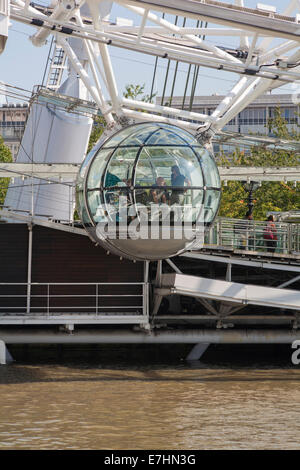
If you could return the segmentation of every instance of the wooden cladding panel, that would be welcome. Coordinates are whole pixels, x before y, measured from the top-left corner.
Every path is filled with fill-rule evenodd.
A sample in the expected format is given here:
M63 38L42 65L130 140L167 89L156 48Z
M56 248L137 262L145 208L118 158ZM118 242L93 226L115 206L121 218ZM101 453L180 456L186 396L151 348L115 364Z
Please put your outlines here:
M24 224L4 224L0 223L0 282L13 282L17 283L22 282L27 282L27 267L28 245L28 227Z
M88 237L34 225L33 230L32 265L32 283L114 283L143 282L143 262L134 263L128 260L120 260L117 256L107 255L104 249L94 245ZM93 311L96 307L96 296L97 291L95 286L37 286L31 285L31 304L32 312L71 312L75 306L80 312ZM26 224L0 224L0 282L7 283L16 283L27 282L28 250L28 228ZM98 291L98 312L105 311L105 307L115 306L117 308L108 311L119 310L118 306L141 305L142 301L141 297L120 297L120 295L142 295L142 286L99 286ZM0 294L8 297L0 297L0 307L23 307L23 309L11 308L6 311L26 312L26 286L0 286ZM51 296L50 303L47 299L48 292ZM6 309L0 308L0 313Z
M143 263L134 263L128 260L121 260L117 257L112 255L107 255L104 249L98 246L96 247L89 238L84 236L37 226L33 230L33 245L32 282L106 282L110 283L117 282L143 282Z

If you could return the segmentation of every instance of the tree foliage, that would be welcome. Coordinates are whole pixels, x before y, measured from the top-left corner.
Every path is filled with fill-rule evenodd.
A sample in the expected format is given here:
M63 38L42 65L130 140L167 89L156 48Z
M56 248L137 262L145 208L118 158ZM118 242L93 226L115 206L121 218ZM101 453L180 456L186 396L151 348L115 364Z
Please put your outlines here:
M264 220L268 211L280 211L299 210L300 206L300 191L299 184L295 187L293 182L262 182L262 185L253 193L254 203L253 218L260 220ZM277 149L271 150L263 146L252 147L250 154L247 154L238 149L229 155L221 154L218 158L218 165L223 166L271 167L289 167L298 166L300 162L299 157L295 152ZM243 218L247 212L248 193L245 191L241 182L230 181L226 186L222 185L222 200L219 215L224 217ZM300 140L300 136L298 132L290 132L279 108L275 110L274 117L268 121L269 130L275 137L286 139Z
M90 137L87 151L88 153L92 149L97 142L101 136L105 128L106 124L106 122L103 116L97 116L94 121L94 122Z
M0 162L7 163L13 162L12 155L9 149L4 143L2 136L0 136ZM0 205L4 204L6 194L10 179L8 178L0 178Z
M153 98L156 96L156 93L151 95L151 97L148 93L147 95L144 94L145 84L143 85L139 85L129 84L125 86L125 91L123 92L123 96L128 99L138 100L143 101L148 103L152 103Z

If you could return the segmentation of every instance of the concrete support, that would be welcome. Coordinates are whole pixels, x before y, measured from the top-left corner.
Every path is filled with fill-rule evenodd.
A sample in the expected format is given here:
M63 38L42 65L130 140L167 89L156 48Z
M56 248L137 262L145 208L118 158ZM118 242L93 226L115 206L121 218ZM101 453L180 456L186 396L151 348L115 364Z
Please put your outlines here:
M1 339L0 342L0 365L5 365L6 363L6 348L5 344Z
M163 295L156 294L154 291L154 296L152 313L152 317L154 317L158 312L163 296ZM158 261L157 262L157 268L156 272L155 285L156 287L160 287L161 286L162 266L162 261L160 260Z
M2 340L0 340L0 365L5 365L10 363L13 362L13 359L6 346L5 342Z
M209 347L210 343L197 343L192 349L186 358L187 361L199 361L200 359L207 349Z

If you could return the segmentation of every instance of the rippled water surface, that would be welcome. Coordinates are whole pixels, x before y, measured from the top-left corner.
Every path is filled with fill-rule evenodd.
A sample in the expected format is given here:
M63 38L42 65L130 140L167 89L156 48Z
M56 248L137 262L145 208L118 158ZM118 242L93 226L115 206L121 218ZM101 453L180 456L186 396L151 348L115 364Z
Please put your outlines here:
M1 407L0 412L0 449L169 449L176 450L204 449L300 449L300 366L291 366L289 350L263 349L259 351L234 348L208 350L201 364L188 364L182 360L188 350L175 348L171 351L165 348L153 349L114 347L116 348L63 350L59 355L57 349L25 350L21 348L13 352L17 360L11 366L0 366Z

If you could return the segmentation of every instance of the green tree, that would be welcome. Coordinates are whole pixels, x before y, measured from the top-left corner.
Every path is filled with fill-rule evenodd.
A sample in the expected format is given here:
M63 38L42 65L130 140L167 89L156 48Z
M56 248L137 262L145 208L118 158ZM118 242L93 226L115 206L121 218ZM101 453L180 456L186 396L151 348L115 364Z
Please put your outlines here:
M97 116L94 121L94 122L90 137L87 151L88 153L92 149L97 142L101 136L105 128L106 124L106 122L103 116Z
M12 155L9 149L5 144L3 139L1 135L0 138L0 161L4 163L9 163L13 162ZM7 190L9 184L10 178L0 178L0 205L3 205L4 203Z
M145 84L143 85L138 85L130 84L125 86L125 91L123 92L123 96L128 99L138 100L143 101L148 103L152 103L153 98L156 96L156 93L152 95L151 96L147 94L147 95L144 94Z
M286 211L299 209L300 205L300 189L298 184L295 188L294 183L274 182L262 182L262 184L253 194L255 203L253 213L254 218L260 220L264 220L268 211ZM271 150L263 146L252 147L250 154L246 154L238 149L229 155L221 154L218 158L218 164L221 166L273 167L281 167L298 166L300 162L299 157L295 152L277 149ZM243 218L247 212L248 193L244 189L241 182L230 181L226 186L222 185L222 200L219 215L222 216L236 218ZM300 140L298 129L289 133L287 123L281 114L281 110L279 108L275 110L274 117L268 121L267 125L272 134L279 138L287 139Z

